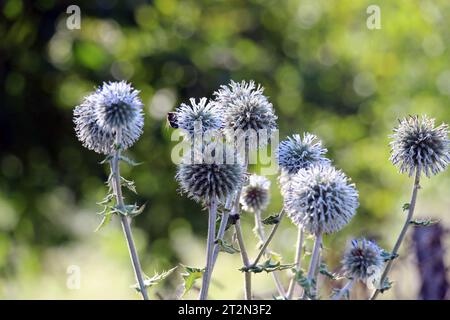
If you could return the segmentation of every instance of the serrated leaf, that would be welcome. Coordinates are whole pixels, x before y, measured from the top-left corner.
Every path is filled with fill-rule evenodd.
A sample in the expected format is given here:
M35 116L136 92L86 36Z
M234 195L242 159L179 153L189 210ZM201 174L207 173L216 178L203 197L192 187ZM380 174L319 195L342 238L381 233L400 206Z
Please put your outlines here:
M315 279L313 279L309 280L308 278L304 276L304 274L303 270L298 270L300 271L296 271L294 278L297 283L302 287L304 291L305 297L312 300L316 299L316 283Z
M284 270L293 268L296 264L281 264L281 261L273 262L269 259L262 264L253 265L248 267L243 267L239 270L243 272L247 272L260 273L264 271L268 273L271 272Z
M110 193L106 195L102 200L102 201L96 203L99 205L105 206L109 204L113 199L114 198L114 194Z
M275 214L267 217L261 221L263 224L267 225L271 225L278 224L280 221L279 214Z
M402 207L403 211L405 211L409 210L410 206L410 204L409 203L405 203Z
M100 162L98 163L100 164L104 164L111 161L113 158L113 156L112 155L108 155Z
M319 269L319 273L327 277L332 280L336 280L338 279L337 275L329 271L327 265L325 263L321 263Z
M143 163L138 163L131 159L123 155L121 155L119 159L124 162L132 166L137 166L142 164Z
M205 269L201 269L183 265L181 266L184 268L184 272L180 274L183 278L184 282L184 289L183 293L181 297L185 296L185 294L189 292L193 286L196 280L202 278Z
M152 278L147 277L144 280L144 284L145 288L149 288L155 285L156 285L166 278L171 274L177 269L177 265L176 267L158 274L157 272ZM141 291L139 285L140 284L136 284L132 286L135 289L139 292Z
M121 177L121 185L127 188L134 193L137 194L137 192L134 181L125 179L126 178Z
M417 227L426 227L435 224L439 222L439 220L425 219L413 219L415 220L411 220L410 223L411 224Z
M381 293L383 293L388 290L392 288L393 282L389 280L390 279L386 277L383 283L383 284L380 289L379 289Z
M228 244L225 240L219 239L217 239L216 242L217 243L219 247L219 251L225 252L230 254L239 253L240 251L236 248L235 248L230 244Z

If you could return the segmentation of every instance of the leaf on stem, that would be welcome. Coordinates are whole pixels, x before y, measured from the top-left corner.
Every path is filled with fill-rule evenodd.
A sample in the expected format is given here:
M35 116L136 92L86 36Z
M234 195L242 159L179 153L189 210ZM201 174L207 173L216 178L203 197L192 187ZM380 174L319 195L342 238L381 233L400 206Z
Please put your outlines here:
M224 252L231 254L238 253L240 252L240 250L232 246L233 245L226 242L227 241L220 239L218 239L214 242L217 243L219 247L219 251Z
M417 227L426 227L435 224L439 222L439 220L425 219L413 219L415 220L411 220L410 223L411 224Z
M409 210L410 206L410 203L405 203L402 207L403 211L405 211Z
M314 300L316 299L316 283L315 279L313 279L309 280L308 278L304 276L304 270L300 270L295 272L294 280L295 278L295 280L304 290L305 297L309 299Z
M145 288L149 288L155 285L156 285L166 278L171 274L177 269L177 266L167 271L163 271L162 273L157 273L152 277L151 278L147 277L144 280L144 284ZM137 290L139 292L141 291L139 285L140 284L135 284L131 287Z
M319 269L319 273L327 277L332 280L337 280L339 278L336 274L329 271L328 268L326 264L322 262L320 265Z
M141 163L135 162L135 161L123 155L120 155L119 160L120 160L130 165L131 166L137 166L143 164Z
M180 275L182 276L184 281L183 286L184 286L184 290L181 296L182 297L188 292L190 291L194 284L196 280L201 279L203 275L204 271L204 269L196 268L188 266L182 265L180 265L184 268L184 272Z
M274 225L279 223L280 221L280 216L279 214L275 214L267 217L261 221L263 224L268 225Z
M390 252L383 250L381 254L381 255L384 259L385 262L396 259L399 255L397 254L393 254Z
M128 180L122 177L120 177L121 179L121 186L123 186L127 188L134 193L137 194L137 191L135 186L135 182L131 180Z
M284 270L293 268L296 264L281 264L281 262L280 261L274 262L273 263L271 259L268 259L262 264L253 265L248 267L243 267L239 269L239 270L243 272L247 272L260 273L264 271L268 273L271 272Z

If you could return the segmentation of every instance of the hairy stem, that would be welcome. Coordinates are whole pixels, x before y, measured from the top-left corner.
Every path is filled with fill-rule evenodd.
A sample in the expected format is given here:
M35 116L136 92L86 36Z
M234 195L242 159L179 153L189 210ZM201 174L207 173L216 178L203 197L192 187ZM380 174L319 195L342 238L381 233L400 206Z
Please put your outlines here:
M333 298L332 300L340 300L348 291L349 293L351 289L354 284L355 280L354 279L350 279L352 280L348 281L346 285L342 288L339 291Z
M418 166L416 169L414 183L412 191L411 199L409 204L407 217L397 240L392 251L392 255L395 257L397 254L406 234L413 217L417 198L418 191L420 188L420 169ZM392 258L387 264L383 273L378 284L382 287L391 269L393 262ZM376 289L373 294L370 300L375 300L381 291L380 289Z
M215 237L215 226L217 214L217 201L215 197L212 197L209 208L208 228L207 241L207 245L206 256L207 256L205 272L204 272L202 281L202 285L199 297L200 300L206 300L208 295L209 286L213 267L213 260L214 250L213 252Z
M261 212L256 210L255 215L255 231L258 235L259 239L263 244L263 246L266 241L264 229L261 219ZM283 297L287 296L286 295L286 294L280 279L279 276L279 271L275 271L271 273L275 283L278 293ZM271 251L267 250L267 245L265 251L264 249L264 254L268 257L270 258L270 252ZM279 224L278 222L277 225Z
M308 272L307 277L307 279L311 284L314 278L315 279L316 270L319 260L322 241L322 234L320 233L316 236L315 240L312 254L311 258ZM317 292L317 288L313 288L314 291Z
M216 240L223 240L224 235L225 233L229 218L230 215L228 211L229 211L232 201L232 197L228 197L225 204L225 211L223 212L221 221L218 232L216 238ZM214 267L218 257L219 251L219 245L215 242L213 253L213 269Z
M138 283L140 291L144 300L148 300L148 294L144 282L142 271L137 252L135 246L130 225L129 221L127 217L121 214L121 222L123 230L128 246L130 256L136 279ZM120 150L118 147L114 154L111 163L112 176L113 188L117 203L118 208L124 211L125 207L121 187L119 162L120 158Z
M304 238L304 233L303 228L298 228L298 236L296 249L295 264L295 268L297 272L300 271L301 267L301 261L302 253ZM287 299L292 299L293 297L294 292L297 286L297 283L295 279L295 274L294 276L290 282L287 295Z
M250 265L248 254L245 247L242 232L240 223L239 219L238 219L235 224L235 229L238 242L240 249L240 250L242 261L245 267L248 268ZM251 287L251 273L249 272L244 272L245 299L247 300L251 300L252 298Z

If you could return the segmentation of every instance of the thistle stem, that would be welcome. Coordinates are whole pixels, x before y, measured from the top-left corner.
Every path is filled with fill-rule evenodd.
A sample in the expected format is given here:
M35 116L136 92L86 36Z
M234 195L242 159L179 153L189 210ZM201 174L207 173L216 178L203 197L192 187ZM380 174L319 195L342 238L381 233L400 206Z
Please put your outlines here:
M207 246L206 254L207 258L205 271L203 275L201 291L200 290L199 300L206 300L208 295L209 286L213 267L213 260L214 250L213 252L215 237L215 226L217 214L217 201L215 197L212 197L210 202L208 223Z
M297 272L301 270L301 261L302 253L304 238L304 233L303 228L298 228L298 236L296 249L295 264L295 268ZM287 295L287 299L289 300L293 298L293 295L297 285L297 283L295 280L295 275L291 280L289 286Z
M311 258L308 272L307 276L307 280L311 283L312 283L312 281L315 277L317 265L320 257L320 253L322 241L322 234L320 233L316 235L316 237ZM317 288L313 288L314 291L317 291Z
M273 238L277 230L284 215L284 209L282 209L279 214L279 218L278 216L279 221L278 223L274 225L269 235L266 240L263 244L257 256L252 265L252 266L256 266L259 261L265 252L269 244Z
M264 228L261 221L261 213L259 210L255 212L255 230L261 242L264 244L266 241L265 235ZM283 297L287 296L286 295L284 288L279 277L279 273L275 270L272 274L278 293ZM271 251L267 250L267 245L265 250L264 248L264 254L269 257L270 257L270 252ZM279 224L278 222L277 225Z
M413 217L417 198L418 191L420 188L420 174L421 170L418 166L415 171L415 178L410 202L409 204L407 217L399 236L396 242L392 251L392 255L394 258L397 254L406 234ZM388 275L392 267L393 259L391 259L387 264L382 275L380 279L379 285L383 286L384 282ZM370 299L371 300L375 300L381 291L380 289L376 289Z
M140 291L144 300L148 300L148 294L144 282L142 271L137 252L134 242L130 225L129 221L127 217L121 214L121 222L123 230L128 246L130 257L134 271L136 279L138 283ZM113 188L118 206L120 210L124 210L125 206L124 202L121 188L119 160L120 160L120 149L118 148L114 153L113 158L110 163L112 172Z
M342 288L339 291L333 298L332 300L340 300L348 291L349 293L351 289L354 284L355 280L354 279L350 279L352 280L348 281L346 285Z
M242 231L239 219L238 219L235 224L235 229L238 242L240 249L241 256L242 260L243 263L246 268L250 267L250 263L249 259L248 254L245 247L243 238ZM245 276L244 275L245 296L245 300L251 300L252 298L251 287L251 273L249 272L244 272Z
M231 197L228 197L225 204L225 211L222 215L222 217L218 232L217 233L216 240L223 240L224 235L225 233L229 218L230 215L228 211L232 202L232 201ZM218 257L219 251L219 245L215 242L213 253L213 269L214 267Z

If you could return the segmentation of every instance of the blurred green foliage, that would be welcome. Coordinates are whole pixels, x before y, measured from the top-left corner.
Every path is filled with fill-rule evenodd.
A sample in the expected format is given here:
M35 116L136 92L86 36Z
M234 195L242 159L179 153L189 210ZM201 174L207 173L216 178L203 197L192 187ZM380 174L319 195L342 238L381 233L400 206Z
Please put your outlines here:
M407 201L411 180L399 174L389 161L388 135L398 118L415 113L425 113L441 122L450 122L450 2L446 0L376 1L381 9L381 30L368 30L366 8L374 1L285 0L235 0L77 1L82 13L80 30L68 30L66 24L68 1L40 0L35 1L5 0L1 4L0 23L0 297L85 297L131 297L126 288L133 283L125 246L118 225L112 225L96 234L92 233L98 222L95 203L104 197L107 168L99 165L100 156L83 148L74 135L71 112L84 96L104 81L126 79L141 91L146 113L144 135L129 152L130 156L145 164L132 168L123 167L123 176L135 179L140 196L128 194L130 202L147 202L146 210L134 223L145 271L167 269L180 262L200 266L205 258L202 247L206 229L206 216L197 204L178 194L170 155L174 142L170 141L171 130L165 123L165 114L190 97L212 96L213 91L230 80L254 79L265 87L279 117L280 137L309 130L322 138L334 163L354 180L360 193L361 206L357 216L343 232L326 239L328 263L337 269L341 253L350 236L366 235L380 240L382 245L389 248L403 218L400 206ZM448 188L450 179L448 172L424 182L419 201L419 213L445 219L449 212ZM92 281L86 285L92 290L74 294L65 289L65 266L79 262ZM274 245L289 263L293 258L296 229L286 220ZM274 176L272 180L273 196L267 215L280 209L281 199ZM218 274L239 277L239 259L233 259L227 270L219 267ZM239 288L221 291L219 285L211 292L214 297L241 295ZM255 241L250 230L252 219L248 214L242 218L250 241ZM111 283L100 278L116 274L118 267L126 279L115 277Z

